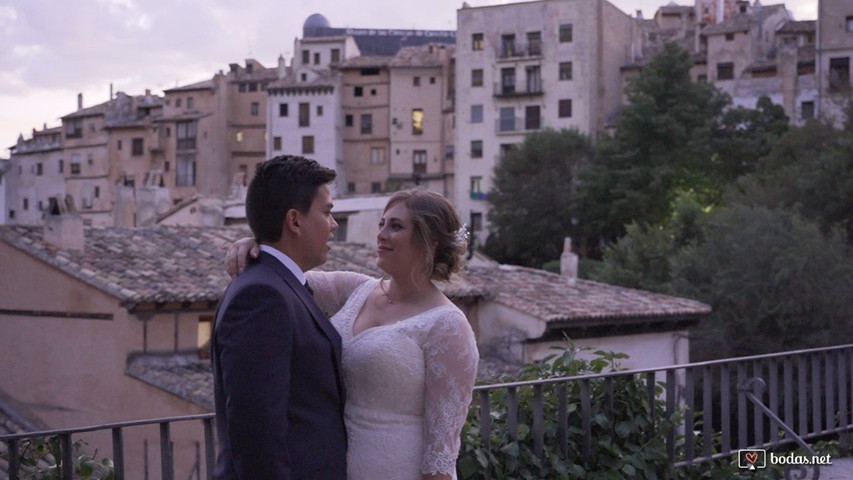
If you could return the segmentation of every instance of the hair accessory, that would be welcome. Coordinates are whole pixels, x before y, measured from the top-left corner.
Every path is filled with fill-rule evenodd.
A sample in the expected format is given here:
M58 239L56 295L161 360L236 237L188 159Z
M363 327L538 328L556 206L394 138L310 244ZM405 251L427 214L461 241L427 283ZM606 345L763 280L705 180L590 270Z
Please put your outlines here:
M469 236L466 223L464 224L455 232L454 237L453 246L458 247L462 245L467 244L468 238Z

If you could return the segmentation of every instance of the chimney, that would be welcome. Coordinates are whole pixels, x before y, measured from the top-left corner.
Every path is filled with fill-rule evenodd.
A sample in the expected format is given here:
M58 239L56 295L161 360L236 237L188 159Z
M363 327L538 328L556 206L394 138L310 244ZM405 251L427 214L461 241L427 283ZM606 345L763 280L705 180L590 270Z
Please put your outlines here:
M71 195L65 195L64 199L59 195L49 199L49 206L43 218L43 241L61 249L74 250L84 250L84 235L83 220L77 211Z
M636 11L636 18L639 19L643 19L643 17L642 10L638 9Z
M577 278L578 268L578 256L572 252L571 241L571 237L565 237L564 242L564 249L560 259L560 275L568 278L570 285L574 285Z
M83 106L83 95L82 93L78 93L77 101L78 105L78 110L82 110Z
M113 88L113 84L112 81L109 85L109 99L112 100L114 95Z

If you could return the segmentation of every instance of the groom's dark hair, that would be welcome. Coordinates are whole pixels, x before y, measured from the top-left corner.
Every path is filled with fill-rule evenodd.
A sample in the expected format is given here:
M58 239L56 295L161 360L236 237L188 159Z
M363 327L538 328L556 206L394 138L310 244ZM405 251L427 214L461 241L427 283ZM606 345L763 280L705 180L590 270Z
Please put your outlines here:
M253 234L258 242L277 242L281 237L282 226L287 212L293 208L305 214L309 211L320 187L334 181L337 173L333 170L322 166L316 161L299 156L281 155L258 164L253 178L248 188L245 207L247 220Z

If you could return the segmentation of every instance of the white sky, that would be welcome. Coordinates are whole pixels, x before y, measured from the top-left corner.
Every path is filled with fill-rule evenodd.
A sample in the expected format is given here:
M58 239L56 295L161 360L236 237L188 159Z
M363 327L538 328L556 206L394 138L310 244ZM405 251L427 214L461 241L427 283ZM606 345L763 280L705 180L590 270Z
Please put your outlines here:
M77 110L77 92L83 92L85 108L108 100L110 82L116 91L140 95L147 88L160 95L163 89L208 79L220 69L227 70L230 63L243 63L246 58L254 58L266 66L275 66L280 53L290 62L294 38L302 35L302 23L313 13L322 13L334 27L421 29L456 29L456 10L462 6L462 0L422 0L418 1L380 0L0 0L0 157L6 159L20 132L29 138L33 129L60 125L59 117ZM669 0L609 0L631 16L639 8L647 19ZM818 0L787 0L785 4L797 20L816 19ZM504 0L467 0L472 7L511 2ZM692 0L678 0L677 4L690 5Z

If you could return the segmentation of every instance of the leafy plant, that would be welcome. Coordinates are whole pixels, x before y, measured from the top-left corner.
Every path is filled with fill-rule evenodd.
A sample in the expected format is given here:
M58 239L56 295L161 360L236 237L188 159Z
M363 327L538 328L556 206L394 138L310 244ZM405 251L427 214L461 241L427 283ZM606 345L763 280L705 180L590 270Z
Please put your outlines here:
M542 459L535 454L533 429L534 393L531 387L519 387L516 393L518 440L512 440L508 423L509 414L508 389L496 389L490 393L490 434L488 439L482 439L482 423L476 406L472 408L462 434L462 444L458 464L458 477L465 480L486 478L503 479L563 479L576 478L619 479L631 478L642 479L672 478L676 475L667 456L665 438L679 422L679 414L667 418L663 401L655 398L650 405L645 380L637 375L609 379L595 379L588 382L590 404L591 446L589 459L582 459L584 437L581 382L565 383L566 395L562 399L557 385L542 386L544 437ZM624 354L596 351L592 360L581 359L578 354L592 349L575 347L570 344L541 362L531 364L522 369L517 380L544 379L620 370L618 361L628 357ZM559 403L567 401L567 457L560 456L559 424ZM662 393L661 385L656 385L656 393Z
M49 437L35 438L22 441L19 446L19 455L20 465L19 478L23 480L61 480L63 472L61 443L59 435ZM97 461L97 451L91 456L84 452L85 441L77 440L72 445L72 456L73 462L71 466L73 478L88 480L115 480L114 468L112 460L107 458ZM6 452L0 456L8 461L10 455Z

